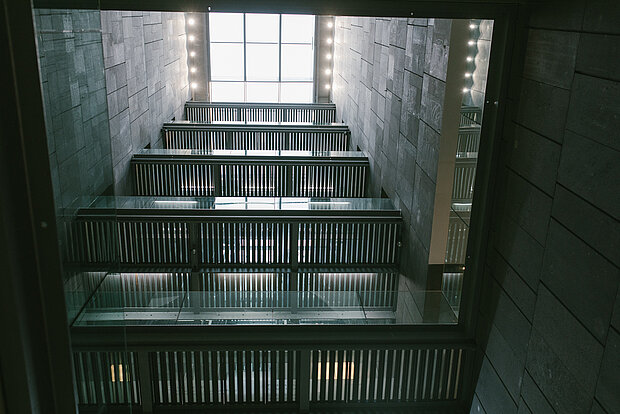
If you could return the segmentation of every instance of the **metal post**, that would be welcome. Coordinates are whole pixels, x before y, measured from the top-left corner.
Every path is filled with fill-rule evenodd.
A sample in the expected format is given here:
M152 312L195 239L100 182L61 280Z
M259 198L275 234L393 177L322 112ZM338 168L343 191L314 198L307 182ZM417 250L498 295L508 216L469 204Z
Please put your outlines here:
M198 223L190 223L188 227L189 237L190 259L190 265L193 270L197 270L198 266L198 246L199 248L198 237L199 232L198 229Z
M221 164L212 164L213 171L214 191L214 196L219 197L223 196L222 195L222 187L223 185L221 175Z
M285 180L286 188L285 195L289 197L293 195L292 186L293 186L292 177L292 172L293 166L288 164L285 168L285 175L286 173Z
M309 413L309 399L310 377L310 350L306 349L300 350L300 359L299 376L297 380L298 387L298 391L299 411L302 413Z
M290 225L289 254L290 254L290 263L292 271L295 272L298 270L299 263L298 262L298 256L299 234L299 222L292 222Z
M139 383L140 392L142 403L142 412L146 414L153 412L153 403L152 388L151 375L147 351L140 351L138 354L138 361Z

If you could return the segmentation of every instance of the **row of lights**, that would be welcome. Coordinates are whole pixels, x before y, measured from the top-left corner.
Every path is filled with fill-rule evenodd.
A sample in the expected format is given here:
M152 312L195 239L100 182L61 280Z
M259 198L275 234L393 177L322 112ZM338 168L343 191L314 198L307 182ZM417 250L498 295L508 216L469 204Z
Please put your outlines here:
M465 60L469 63L473 62L474 58L471 56L467 56ZM470 30L474 30L478 27L477 25L473 23L469 25ZM468 40L468 44L470 47L475 45L477 43L473 40ZM468 79L472 77L472 73L470 72L466 72L464 76ZM470 91L470 89L466 87L464 87L462 91L464 92L462 93L466 93Z
M196 38L194 34L189 34L188 36L188 40L191 44L192 43L196 40ZM197 68L193 64L193 59L192 61L192 65L190 65L190 73L193 73L192 74L197 72ZM194 26L196 22L194 18L190 17L188 21L189 26ZM194 81L193 80L190 84L191 89L196 89L199 85ZM196 53L194 50L190 50L189 55L192 59L196 57Z
M324 71L325 75L329 77L331 75L332 71L330 67L328 67L324 69ZM333 21L329 21L326 23L326 27L331 30L334 26ZM332 56L332 54L330 50L325 56L328 62L331 62ZM332 45L333 43L333 39L332 37L328 37L325 41L326 41L327 45ZM327 90L331 89L331 81L328 81L323 87Z

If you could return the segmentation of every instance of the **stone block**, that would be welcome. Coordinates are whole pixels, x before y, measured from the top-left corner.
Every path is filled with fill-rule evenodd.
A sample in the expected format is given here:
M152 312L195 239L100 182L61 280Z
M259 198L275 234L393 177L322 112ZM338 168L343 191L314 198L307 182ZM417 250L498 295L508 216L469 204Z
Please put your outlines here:
M616 35L581 33L580 35L575 68L580 74L603 78L616 81L620 81L620 36Z
M480 403L484 406L486 411L492 413L503 413L508 414L517 412L517 407L507 390L488 359L485 357L482 364L478 381L475 392L479 399Z
M508 127L513 130L509 132L513 137L505 143L505 148L508 166L517 173L549 195L553 195L554 193L558 167L560 160L560 146L554 142L529 130L513 124L514 125Z
M434 183L436 183L439 157L439 153L440 135L433 129L424 122L420 122L419 127L417 145L417 162L420 167L430 179Z
M606 344L598 382L596 389L596 398L602 407L609 413L613 413L620 412L620 384L620 335L617 331L610 329Z
M489 260L491 268L491 273L497 282L511 299L527 319L531 322L533 318L536 300L536 294L512 268L508 264L501 255L494 250L490 254Z
M583 199L562 186L557 186L554 199L552 212L553 218L585 242L600 254L617 266L620 266L620 257L617 253L617 246L620 246L620 229L615 220Z
M619 172L620 160L620 152L574 133L567 131L562 149L561 162L558 171L558 182L571 191L607 213L617 220L620 219L620 176Z
M550 226L545 255L541 275L544 283L599 341L603 342L606 336L615 300L620 277L620 271L614 266L553 219Z
M521 391L522 401L526 404L533 414L554 414L556 413L538 387L528 372L525 370Z
M579 41L579 34L572 32L530 29L528 38L523 71L523 76L533 80L566 89L570 89L575 68L575 63L577 48Z
M620 107L620 83L612 81L579 74L575 74L566 126L568 130L620 151Z

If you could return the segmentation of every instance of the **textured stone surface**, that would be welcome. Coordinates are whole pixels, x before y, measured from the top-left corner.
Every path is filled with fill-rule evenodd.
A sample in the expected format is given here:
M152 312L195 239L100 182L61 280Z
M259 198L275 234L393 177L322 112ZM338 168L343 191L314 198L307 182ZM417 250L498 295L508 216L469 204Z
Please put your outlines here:
M431 19L337 18L335 36L333 100L337 107L337 118L348 124L352 131L352 148L364 150L369 156L371 168L368 196L379 197L382 190L402 209L407 231L403 236L402 269L421 285L425 284L432 224L439 145L451 24L449 20Z
M175 117L182 120L184 103L189 97L185 25L184 13L137 12L125 13L113 11L102 11L101 18L106 83L110 122L111 147L115 189L116 194L132 194L131 176L129 166L131 155L148 145L152 148L161 147L161 125Z
M619 50L618 43L620 3L607 0L597 1L572 0L532 3L530 17L517 31L525 36L518 37L513 49L509 89L512 99L508 101L499 166L500 177L494 197L494 211L486 263L488 270L484 275L488 293L484 293L480 319L487 328L480 345L491 364L482 367L471 412L481 404L490 413L484 402L498 398L493 393L510 394L518 404L518 413L619 413L620 368L619 364L620 292L619 246L620 242L620 134L620 85L618 75ZM502 296L507 296L533 325L527 339L525 364L511 352L498 352L497 331L506 339L506 318L501 310ZM524 372L520 388L515 397L514 376L520 369ZM479 386L489 382L489 378L497 378L507 389ZM524 330L514 327L513 336Z

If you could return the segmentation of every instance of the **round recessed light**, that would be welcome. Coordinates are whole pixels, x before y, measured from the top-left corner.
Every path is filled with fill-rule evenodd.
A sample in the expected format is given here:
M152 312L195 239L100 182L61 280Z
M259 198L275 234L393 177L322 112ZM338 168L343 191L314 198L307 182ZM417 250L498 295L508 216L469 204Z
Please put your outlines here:
M468 78L469 78L473 75L470 73L465 73L465 77Z
M326 41L327 44L332 44L333 41L332 38L327 38Z
M196 89L198 86L198 84L194 82L192 82L190 86L191 86L192 89Z
M329 52L327 55L326 53L326 58L329 60L331 60L332 56Z
M468 88L464 88L463 87L462 92L465 93L469 92L469 89Z
M190 57L195 57L196 53L197 52L191 51L190 53Z
M329 84L326 84L325 87L325 89L329 90L331 87Z
M195 40L195 36L193 35L189 35L188 38L189 41L192 42Z
M197 67L191 67L190 70L191 73L195 73L197 69L195 68Z
M327 27L330 28L334 27L333 26L333 21L332 23L331 21L327 23Z
M476 43L472 40L469 40L468 43L468 45L472 46L473 45Z
M189 18L188 23L190 24L188 25L193 25L195 24L195 20L193 18Z
M473 61L473 57L469 56L466 58L467 62L471 62Z
M470 24L469 27L471 29L475 29L477 26L474 24Z
M327 68L329 69L325 69L324 73L327 75L330 75L331 73L331 69Z

